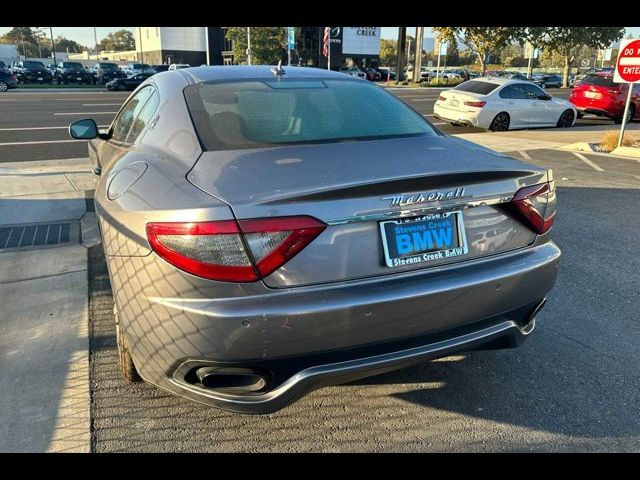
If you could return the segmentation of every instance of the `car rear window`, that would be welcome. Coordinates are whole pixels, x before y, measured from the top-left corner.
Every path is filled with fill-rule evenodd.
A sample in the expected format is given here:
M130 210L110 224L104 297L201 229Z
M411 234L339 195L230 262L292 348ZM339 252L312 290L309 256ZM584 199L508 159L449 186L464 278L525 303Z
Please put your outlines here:
M82 64L81 63L73 62L63 62L63 68L84 68Z
M23 66L27 68L39 68L44 69L45 67L43 63L42 62L32 61L25 61L24 63L23 61Z
M487 82L478 80L470 80L460 84L453 89L456 90L486 95L490 93L496 89L499 85L491 82Z
M266 79L246 81L208 83L191 86L185 89L185 97L196 129L207 150L219 150L257 148L273 145L345 141L437 134L422 116L379 87L355 80Z
M100 68L105 69L110 69L108 70L116 69L118 68L116 64L110 63L100 63L99 66Z
M591 74L584 77L581 81L582 84L586 84L598 86L602 86L611 87L615 85L613 81L613 77L609 76L601 75Z

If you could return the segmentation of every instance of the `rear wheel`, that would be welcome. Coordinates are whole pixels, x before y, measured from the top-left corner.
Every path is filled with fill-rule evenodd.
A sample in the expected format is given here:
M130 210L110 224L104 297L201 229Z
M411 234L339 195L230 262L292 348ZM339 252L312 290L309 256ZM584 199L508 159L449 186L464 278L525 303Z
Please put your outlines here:
M508 131L510 123L510 119L509 115L505 112L501 112L495 117L490 126L488 130L495 131Z
M574 118L574 113L570 110L565 110L567 111L563 112L558 121L557 126L557 127L562 128L567 128L572 126Z
M8 89L8 84L2 81L0 81L0 92L6 92Z
M122 330L119 325L117 309L114 304L114 314L116 325L116 335L119 359L119 366L125 380L129 383L135 383L143 381L138 373L131 356L125 339Z
M630 105L627 114L625 121L625 124L630 123L633 118L635 114L635 109L634 105ZM622 123L622 116L615 118L614 121L617 125Z

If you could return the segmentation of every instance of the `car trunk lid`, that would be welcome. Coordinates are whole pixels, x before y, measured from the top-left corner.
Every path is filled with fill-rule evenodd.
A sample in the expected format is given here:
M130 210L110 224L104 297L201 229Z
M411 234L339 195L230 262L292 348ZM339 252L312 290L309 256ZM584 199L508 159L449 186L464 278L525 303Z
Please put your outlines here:
M462 140L441 136L421 137L228 151L204 152L188 175L188 179L199 188L229 204L238 220L257 218L302 215L315 217L329 225L322 233L291 260L263 280L269 287L288 287L332 282L401 272L476 258L529 245L536 235L524 225L504 212L498 204L509 200L520 187L547 181L546 170L517 161ZM387 267L379 221L421 216L437 211L460 212L468 253L457 257L435 259L424 263Z

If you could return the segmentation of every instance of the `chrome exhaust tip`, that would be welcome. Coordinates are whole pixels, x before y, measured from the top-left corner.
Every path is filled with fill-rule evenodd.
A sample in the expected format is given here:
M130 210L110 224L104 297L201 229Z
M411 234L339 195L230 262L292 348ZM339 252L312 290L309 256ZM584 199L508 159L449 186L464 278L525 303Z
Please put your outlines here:
M264 389L267 383L265 377L251 370L240 368L225 368L208 366L198 368L195 372L200 384L205 388L218 391L222 393L231 393L238 394L256 392Z

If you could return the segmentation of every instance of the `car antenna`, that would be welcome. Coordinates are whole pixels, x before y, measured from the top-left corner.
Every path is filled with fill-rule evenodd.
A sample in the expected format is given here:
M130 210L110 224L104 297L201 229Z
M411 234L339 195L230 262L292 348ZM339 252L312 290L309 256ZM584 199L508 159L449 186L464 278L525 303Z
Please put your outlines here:
M277 65L277 66L271 69L272 72L276 75L280 75L285 74L285 72L282 68L281 63L282 65L282 60L280 60Z

